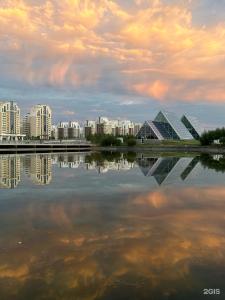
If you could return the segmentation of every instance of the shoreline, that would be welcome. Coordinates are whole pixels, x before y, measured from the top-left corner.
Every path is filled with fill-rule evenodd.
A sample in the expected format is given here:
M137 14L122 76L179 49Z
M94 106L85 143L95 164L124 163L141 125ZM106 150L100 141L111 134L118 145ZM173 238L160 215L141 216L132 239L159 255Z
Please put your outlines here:
M138 146L130 147L126 146L108 147L101 147L99 146L91 147L92 151L103 151L122 152L157 152L161 153L165 152L172 153L170 152L197 153L220 154L225 154L225 147L223 148L212 147L204 146L193 146L186 145L182 146L148 146L142 147Z
M80 152L91 151L91 144L81 143L74 144L72 143L18 143L14 144L13 144L4 143L0 144L0 154L21 153L36 153L57 152Z
M225 147L200 146L198 145L194 146L188 145L179 145L181 146L173 145L165 145L161 146L157 145L145 146L120 146L104 147L91 144L75 144L67 143L43 144L39 144L35 143L29 144L23 144L0 144L0 154L21 153L44 153L53 152L87 152L94 151L127 152L132 152L143 153L147 152L172 153L197 153L220 154L225 154Z

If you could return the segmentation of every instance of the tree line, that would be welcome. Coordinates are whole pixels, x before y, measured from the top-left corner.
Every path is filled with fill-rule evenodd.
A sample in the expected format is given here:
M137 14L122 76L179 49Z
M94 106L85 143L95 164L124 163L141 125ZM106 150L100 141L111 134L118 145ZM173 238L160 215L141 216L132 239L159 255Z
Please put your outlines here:
M135 140L134 136L125 136L121 137L108 134L95 134L87 137L87 140L91 141L93 143L104 147L113 146L122 146L120 145L129 146L135 146L136 144L136 138Z
M216 128L218 129L208 131L203 133L200 138L200 141L201 145L205 145L204 146L213 144L215 140L218 140L220 144L221 144L225 145L225 128Z

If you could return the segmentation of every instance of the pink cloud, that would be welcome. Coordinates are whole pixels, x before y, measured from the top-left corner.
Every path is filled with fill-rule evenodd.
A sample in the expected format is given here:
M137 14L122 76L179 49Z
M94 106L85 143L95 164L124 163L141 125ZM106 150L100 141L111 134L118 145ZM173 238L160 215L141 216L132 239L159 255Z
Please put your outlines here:
M110 86L117 90L119 82L126 92L130 91L162 101L171 101L176 98L185 101L192 101L202 100L210 102L225 102L225 87L224 83L225 71L225 33L224 24L220 23L206 27L194 26L192 19L192 2L188 1L165 3L159 0L150 2L144 0L130 1L136 9L126 9L116 1L104 0L64 0L60 1L52 0L34 3L26 0L5 0L0 9L0 55L11 64L1 66L2 71L6 77L27 82L34 85L46 84L77 89L81 89L87 86L106 90L108 83L103 81L107 74L111 74ZM199 85L191 86L192 81L198 81Z
M145 95L147 95L159 100L163 100L167 94L169 90L169 88L168 84L164 83L159 80L157 80L152 83L148 84L144 83L145 84L140 84L134 85L134 90L139 93Z

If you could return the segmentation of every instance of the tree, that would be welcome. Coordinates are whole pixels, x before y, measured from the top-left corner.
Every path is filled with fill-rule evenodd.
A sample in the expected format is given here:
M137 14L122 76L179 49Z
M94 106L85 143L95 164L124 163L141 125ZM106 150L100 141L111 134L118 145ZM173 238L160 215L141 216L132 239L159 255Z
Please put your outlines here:
M220 140L222 144L225 144L225 128L217 128L217 129L206 132L203 133L200 138L201 145L211 145L214 141L215 140Z
M135 146L137 142L136 143L136 139L132 138L129 138L126 143L127 143L127 146L131 147Z
M115 137L111 135L110 135L103 137L100 143L101 146L120 146L121 144L121 140L120 140Z
M224 136L219 139L219 140L221 144L225 145L225 136Z

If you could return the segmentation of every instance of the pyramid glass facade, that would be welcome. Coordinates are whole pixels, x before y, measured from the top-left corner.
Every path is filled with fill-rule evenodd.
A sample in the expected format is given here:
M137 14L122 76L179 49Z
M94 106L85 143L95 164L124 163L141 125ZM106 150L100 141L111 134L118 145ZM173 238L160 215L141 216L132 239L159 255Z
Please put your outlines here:
M187 129L193 137L195 139L199 139L201 135L203 132L203 130L200 125L197 119L193 117L188 117L190 116L183 115L181 119L182 122Z
M178 138L182 140L188 140L193 139L192 135L190 133L181 121L174 113L165 111L160 111L156 117L154 121L161 122L159 123L169 124L172 128ZM177 139L177 138L173 138L173 139Z
M202 132L198 124L197 119L192 118L188 118L184 115L180 120L173 112L164 111L160 111L155 118L154 121L145 121L141 128L136 136L137 139L147 139L170 140L184 140L199 139Z

